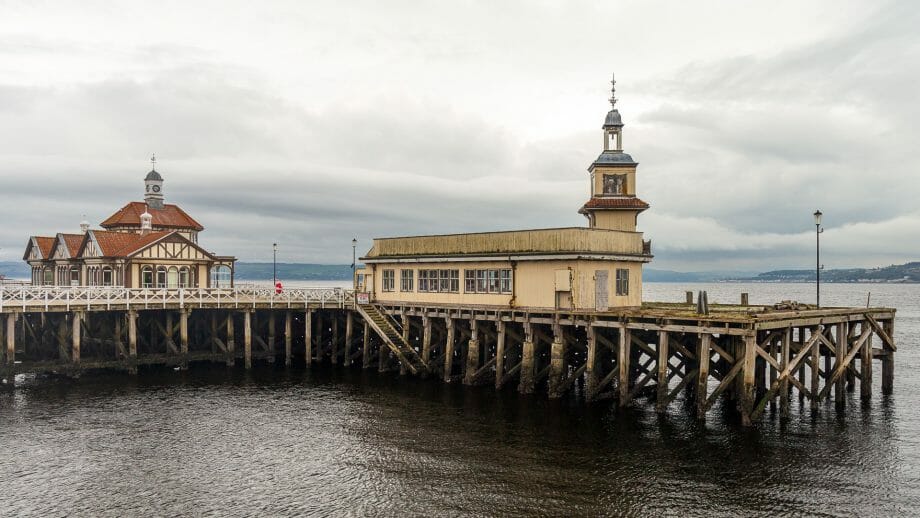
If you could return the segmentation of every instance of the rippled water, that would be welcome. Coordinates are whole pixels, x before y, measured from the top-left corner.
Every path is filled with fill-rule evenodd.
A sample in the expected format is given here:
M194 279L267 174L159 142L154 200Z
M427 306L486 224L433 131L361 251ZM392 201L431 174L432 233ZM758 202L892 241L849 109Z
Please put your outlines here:
M0 392L0 516L316 515L321 516L600 516L751 516L884 516L920 514L920 378L919 374L920 285L827 285L822 295L827 304L863 305L870 289L873 304L898 307L896 335L899 342L894 395L863 404L851 393L846 416L840 417L826 404L816 415L793 400L793 417L786 425L769 416L758 428L745 430L717 412L701 424L677 402L663 419L645 404L619 413L608 403L589 405L463 387L331 367L289 370L264 366L249 372L218 367L147 371L136 377L118 374L86 375L77 380L26 379L13 391ZM773 302L783 298L814 299L810 285L661 284L645 285L648 300L682 300L684 290L709 289L710 302L735 302L741 291L750 291L752 302Z

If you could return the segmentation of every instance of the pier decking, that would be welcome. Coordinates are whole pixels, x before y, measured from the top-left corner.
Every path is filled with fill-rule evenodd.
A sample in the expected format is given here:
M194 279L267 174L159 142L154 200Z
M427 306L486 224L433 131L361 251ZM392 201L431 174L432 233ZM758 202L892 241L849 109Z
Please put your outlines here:
M0 286L1 377L11 382L18 373L51 372L70 374L100 368L136 371L138 366L156 364L183 366L198 361L251 365L255 361L313 364L319 362L433 377L444 382L482 385L557 398L571 394L584 401L611 399L623 406L648 402L664 413L682 391L691 397L696 415L702 420L720 399L733 405L746 425L775 410L786 417L792 396L816 409L831 398L839 410L845 406L846 392L858 386L863 399L872 396L874 363L881 363L881 392L891 394L894 380L894 308L777 309L769 306L712 305L708 315L697 314L694 305L657 303L602 312L525 308L463 307L444 305L358 305L354 291L338 289L299 289L276 294L271 288L193 289L186 290L67 287Z

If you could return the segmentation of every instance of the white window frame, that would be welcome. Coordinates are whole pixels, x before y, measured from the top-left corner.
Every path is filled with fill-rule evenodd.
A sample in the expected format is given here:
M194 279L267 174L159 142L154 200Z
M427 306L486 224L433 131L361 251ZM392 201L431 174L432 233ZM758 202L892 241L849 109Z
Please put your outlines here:
M395 292L395 270L391 269L385 269L382 271L381 284L381 290L384 292Z
M400 292L414 292L414 269L400 269Z
M616 296L629 296L629 269L617 268L615 275L615 290Z

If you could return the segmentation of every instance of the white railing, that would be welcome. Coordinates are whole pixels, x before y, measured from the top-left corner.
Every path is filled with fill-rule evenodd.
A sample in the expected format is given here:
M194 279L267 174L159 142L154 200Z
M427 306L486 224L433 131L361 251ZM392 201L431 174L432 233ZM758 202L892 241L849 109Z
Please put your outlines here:
M6 309L16 309L24 311L101 310L114 307L130 309L185 308L205 307L232 308L253 308L267 305L271 308L300 308L309 305L334 308L343 308L354 304L354 291L340 288L308 288L286 289L279 294L273 287L245 286L230 288L186 288L182 289L103 287L18 286L0 286L0 314Z

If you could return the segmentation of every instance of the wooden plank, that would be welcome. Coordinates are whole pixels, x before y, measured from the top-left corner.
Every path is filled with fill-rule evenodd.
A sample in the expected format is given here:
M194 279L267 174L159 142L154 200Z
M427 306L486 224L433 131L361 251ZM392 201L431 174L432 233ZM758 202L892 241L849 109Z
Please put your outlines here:
M821 400L827 396L833 383L836 382L845 371L847 366L863 348L872 332L870 327L866 327L862 332L860 336L849 351L842 362L838 362L830 379L818 396Z

